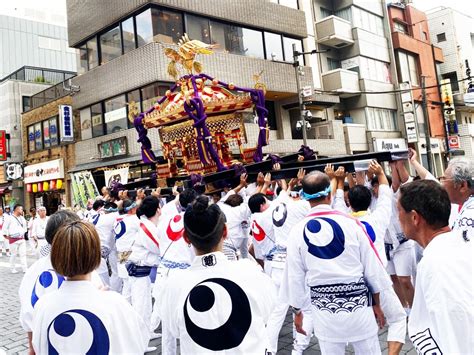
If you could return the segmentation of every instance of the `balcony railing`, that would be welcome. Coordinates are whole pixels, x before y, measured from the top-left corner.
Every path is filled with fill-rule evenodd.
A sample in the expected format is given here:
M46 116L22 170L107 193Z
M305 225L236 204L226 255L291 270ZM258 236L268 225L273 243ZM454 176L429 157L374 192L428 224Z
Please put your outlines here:
M353 44L354 42L352 34L352 25L350 22L336 16L330 16L316 22L317 43L331 47L336 48L340 48L348 46Z
M339 93L339 96L343 98L360 95L359 74L354 71L343 69L335 69L322 74L323 85L325 91L332 91L335 93Z
M64 81L75 76L77 74L73 72L50 69L29 66L25 66L21 68L1 79L0 83L9 80L16 80L37 83L49 84L54 85Z

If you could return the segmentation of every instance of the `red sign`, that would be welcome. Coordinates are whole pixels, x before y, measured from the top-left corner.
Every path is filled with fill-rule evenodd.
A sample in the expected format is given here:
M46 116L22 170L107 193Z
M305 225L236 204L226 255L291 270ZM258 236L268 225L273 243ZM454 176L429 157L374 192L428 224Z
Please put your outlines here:
M6 132L5 130L1 130L0 133L0 161L6 161L7 159L7 147Z
M450 150L455 149L460 149L460 147L459 136L449 136L448 138L449 148Z

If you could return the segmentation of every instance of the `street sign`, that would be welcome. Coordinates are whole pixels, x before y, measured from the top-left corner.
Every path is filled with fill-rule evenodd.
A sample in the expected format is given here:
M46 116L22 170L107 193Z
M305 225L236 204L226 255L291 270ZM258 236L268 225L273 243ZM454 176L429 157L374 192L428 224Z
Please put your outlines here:
M312 91L313 91L311 86L305 86L304 88L303 86L301 93L302 97L308 97L312 96Z
M415 122L415 115L411 112L409 113L405 113L404 115L404 119L405 123L410 122Z
M406 122L405 124L407 140L408 143L413 143L418 141L418 137L416 127L416 123L414 122Z
M458 149L460 149L460 145L459 136L449 136L448 138L449 150Z

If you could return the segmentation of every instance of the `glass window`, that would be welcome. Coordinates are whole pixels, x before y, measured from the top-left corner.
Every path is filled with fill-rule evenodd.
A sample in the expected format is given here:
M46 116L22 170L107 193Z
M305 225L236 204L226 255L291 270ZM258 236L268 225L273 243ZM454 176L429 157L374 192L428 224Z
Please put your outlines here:
M341 64L340 60L338 60L331 58L328 57L327 60L328 67L328 71L337 69L341 68Z
M129 104L133 102L137 105L138 112L141 113L142 111L140 94L140 90L138 89L127 93L127 105L131 105ZM127 111L127 118L128 116L129 108ZM133 122L129 123L132 124L133 124Z
M399 51L398 54L398 59L397 63L400 75L401 82L409 82L413 85L419 85L419 78L417 65L417 61L415 56Z
M87 44L87 58L89 66L89 70L94 68L98 66L99 62L98 61L98 55L97 40L94 36L94 38L88 41Z
M444 33L439 33L441 34L437 34L437 40L438 44L440 42L442 42L446 41L446 34Z
M59 145L58 117L57 116L49 119L49 134L50 138L51 146L55 146Z
M457 74L456 72L451 72L449 73L443 74L441 75L442 79L450 79L451 87L453 92L459 92L459 84Z
M188 35L191 40L195 39L210 44L211 42L210 31L210 27L209 20L205 18L200 17L191 15L186 15L186 30Z
M42 125L41 123L37 123L34 127L35 143L35 150L39 150L43 149L42 134Z
M44 148L48 148L51 147L51 143L49 129L49 120L46 120L42 122L43 126L43 136Z
M149 9L139 14L135 18L136 22L137 38L137 46L140 47L148 43L152 42L153 38L153 29L151 13L151 9Z
M92 106L91 107L92 132L92 137L96 137L104 135L104 129L102 113L102 107L101 103L99 103Z
M322 7L320 7L321 18L325 18L330 16L333 15L333 11Z
M171 44L176 44L179 40L183 34L183 25L182 18L180 14L175 12L162 10L154 8L152 10L152 19L153 27L154 41Z
M155 83L150 85L143 88L142 89L142 109L144 112L151 108L157 101L158 99L164 95L169 88L168 86Z
M126 53L136 48L135 37L134 22L132 17L122 22L122 26L123 48L123 53Z
M273 33L265 32L264 34L265 42L265 46L267 59L271 60L275 60L282 61L284 60L283 54L282 39L281 35Z
M88 71L88 54L87 45L85 44L81 46L77 52L79 66L78 67L78 74L82 74Z
M106 127L106 134L110 134L123 130L128 129L126 103L125 95L120 95L105 101L105 109L104 120Z
M334 15L343 19L347 21L352 22L352 16L351 7L347 7L345 8L344 8L334 12ZM356 8L354 7L354 9L358 9Z
M118 26L99 36L100 40L101 58L101 65L106 63L111 60L118 57L122 54L121 41L120 30L119 26Z
M86 107L88 108L81 109L80 112L80 119L81 135L81 139L84 140L92 138L91 123L91 112L90 107Z
M244 55L251 57L260 58L264 59L264 52L263 43L262 32L245 28L242 28L242 35L243 49Z
M28 127L28 150L31 152L35 151L35 127L32 125Z
M215 50L218 51L229 52L230 46L228 39L230 32L230 27L232 26L220 22L210 21L211 39L211 43L217 45Z
M29 96L22 96L22 112L25 112L31 109L31 97Z
M406 34L408 33L407 26L407 25L398 22L394 22L394 29L396 32L400 32Z
M396 111L378 108L367 107L366 110L367 125L369 130L376 130L393 131L397 130L396 115Z
M412 85L419 85L418 74L417 62L415 56L409 55L407 54L409 68L410 74L410 78Z
M285 61L289 62L293 62L293 50L292 45L296 43L296 50L300 52L302 52L302 42L301 40L287 37L283 37L283 43L284 51ZM300 65L303 65L304 60L300 55Z
M265 106L268 111L267 119L268 121L268 126L270 130L277 130L277 119L275 106L275 102L273 101L267 101L266 99L265 104Z

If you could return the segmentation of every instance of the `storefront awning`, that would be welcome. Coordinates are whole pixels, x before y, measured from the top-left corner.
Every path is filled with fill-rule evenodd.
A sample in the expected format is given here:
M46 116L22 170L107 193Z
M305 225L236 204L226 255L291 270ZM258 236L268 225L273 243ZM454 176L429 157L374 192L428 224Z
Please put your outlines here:
M92 170L101 167L105 167L123 164L126 163L137 162L141 162L142 160L141 156L139 155L134 155L136 156L131 156L119 159L115 159L106 161L95 161L90 163L78 165L75 167L69 170L68 173L72 173L87 170Z

